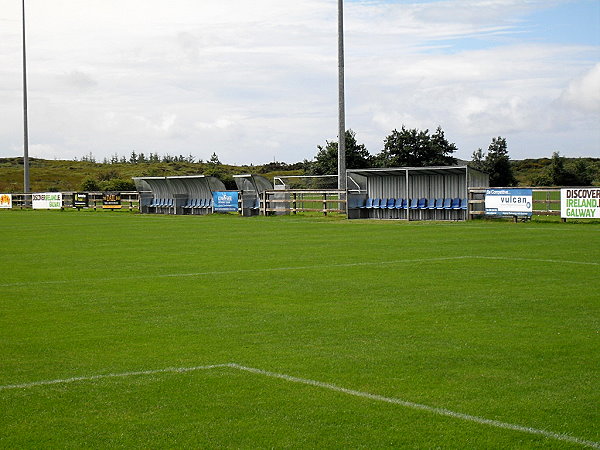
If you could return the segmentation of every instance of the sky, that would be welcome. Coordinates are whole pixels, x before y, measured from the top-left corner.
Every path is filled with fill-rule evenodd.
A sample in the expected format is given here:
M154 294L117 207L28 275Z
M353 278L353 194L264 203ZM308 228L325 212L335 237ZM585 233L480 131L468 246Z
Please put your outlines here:
M318 146L338 139L337 0L26 0L29 137L29 154L33 157L70 160L91 154L99 161L114 154L127 157L133 152L189 156L207 161L214 152L226 164L260 164L276 161L292 163L314 158ZM506 138L511 159L550 157L555 150L568 157L600 157L600 0L344 0L346 125L373 155L381 152L386 135L403 126L434 131L439 125L458 149L454 156L468 160L479 147L486 150L494 136ZM0 158L23 155L21 0L0 0Z

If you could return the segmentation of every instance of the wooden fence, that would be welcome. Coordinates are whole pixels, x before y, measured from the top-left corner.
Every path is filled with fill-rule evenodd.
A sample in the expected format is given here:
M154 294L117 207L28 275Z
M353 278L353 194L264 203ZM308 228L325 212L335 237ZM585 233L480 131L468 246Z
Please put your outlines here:
M121 209L126 210L139 210L139 194L136 190L131 192L121 192ZM10 195L12 196L12 205L13 209L26 209L31 208L32 202L32 194L15 193ZM88 209L102 209L104 192L88 192ZM75 192L62 192L62 209L67 208L75 208L73 199Z
M560 216L561 212L560 188L539 188L535 187L530 189L532 189L533 211L533 215L548 216ZM481 215L485 215L485 196L486 188L470 188L468 192L468 217L473 218ZM496 189L511 189L509 188L493 188Z
M336 190L330 189L326 190L268 190L263 192L261 196L260 207L260 215L295 214L299 212L319 212L325 215L329 213L339 213L346 214L346 191L342 190Z

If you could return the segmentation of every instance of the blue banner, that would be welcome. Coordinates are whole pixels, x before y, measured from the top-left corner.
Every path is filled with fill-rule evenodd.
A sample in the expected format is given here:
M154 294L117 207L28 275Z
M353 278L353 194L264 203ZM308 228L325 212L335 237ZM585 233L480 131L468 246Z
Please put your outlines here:
M221 192L213 192L213 210L217 212L238 212L238 191L223 191Z

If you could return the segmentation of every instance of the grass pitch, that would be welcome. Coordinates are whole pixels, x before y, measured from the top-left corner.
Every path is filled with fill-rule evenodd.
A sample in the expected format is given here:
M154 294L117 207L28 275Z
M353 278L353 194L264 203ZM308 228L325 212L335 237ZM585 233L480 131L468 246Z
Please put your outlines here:
M0 213L0 268L0 447L193 447L254 448L258 447L575 448L600 446L600 359L600 228L596 225L492 222L446 223L401 223L302 217L243 218L231 216L183 217L81 212L4 211ZM429 411L346 393L343 389L429 406ZM252 373L229 366L179 372L161 370L230 363L258 369ZM539 433L497 427L486 420L528 428ZM436 412L435 407L484 420L478 421ZM335 386L339 390L294 381L293 377Z

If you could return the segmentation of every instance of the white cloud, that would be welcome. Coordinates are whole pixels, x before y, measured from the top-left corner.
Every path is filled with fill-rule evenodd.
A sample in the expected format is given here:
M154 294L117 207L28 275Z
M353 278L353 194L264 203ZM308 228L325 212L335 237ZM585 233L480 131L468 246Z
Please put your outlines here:
M337 137L336 1L312 0L297 2L277 0L174 0L166 3L153 0L90 0L82 3L74 0L28 0L30 139L42 156L95 154L98 159L116 153L129 154L132 150L186 155L191 153L205 160L215 151L223 162L258 163L275 159L291 162L314 157L317 145ZM546 144L530 145L551 135L564 155L571 151L598 152L599 134L588 126L598 110L598 48L526 41L523 14L557 3L539 0L450 0L433 2L346 2L346 62L347 126L357 131L357 138L373 152L379 151L384 137L400 125L432 129L440 124L466 157L478 146L486 146L492 136L507 135L512 156L549 156ZM0 156L13 156L21 141L20 4L0 0L0 41L0 101L3 117L0 123ZM570 142L567 129L578 136L580 147L563 149L561 142ZM462 40L487 44L461 46Z
M581 110L581 111L600 114L600 62L591 69L581 76L571 81L561 97L565 104Z

